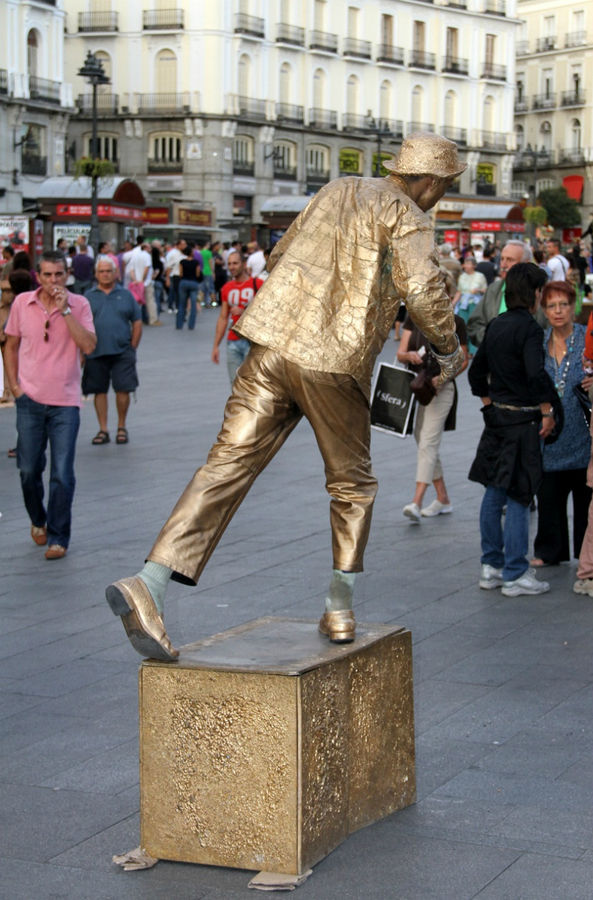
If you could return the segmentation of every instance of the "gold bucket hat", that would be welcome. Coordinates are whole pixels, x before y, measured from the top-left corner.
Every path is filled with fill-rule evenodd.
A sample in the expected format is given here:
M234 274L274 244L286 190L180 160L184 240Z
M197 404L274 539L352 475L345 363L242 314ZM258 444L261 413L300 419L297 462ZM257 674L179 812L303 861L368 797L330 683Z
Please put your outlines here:
M397 156L392 159L383 162L384 168L396 174L403 175L429 175L442 178L447 178L459 175L467 168L467 164L461 163L458 157L457 146L454 142L435 134L419 132L409 135L403 142Z

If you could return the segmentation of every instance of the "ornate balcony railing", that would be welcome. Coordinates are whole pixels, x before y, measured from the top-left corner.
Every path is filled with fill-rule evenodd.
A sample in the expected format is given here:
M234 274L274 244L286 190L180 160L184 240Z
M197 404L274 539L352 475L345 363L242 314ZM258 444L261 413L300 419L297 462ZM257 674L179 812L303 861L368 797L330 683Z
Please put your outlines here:
M555 50L556 46L557 40L556 36L545 36L537 39L536 42L536 52L543 52Z
M569 48L581 46L585 45L587 42L587 35L585 30L580 30L571 32L565 34L565 47Z
M487 14L506 16L506 0L484 0L484 5L483 12Z
M183 115L190 111L188 91L181 93L142 93L137 95L138 114L176 114Z
M555 92L547 92L549 93L534 95L532 101L532 108L535 110L542 110L555 109L557 105L556 94Z
M517 170L523 169L526 170L535 170L548 167L554 163L554 152L551 150L543 150L535 151L522 148L515 157L513 168Z
M306 174L306 179L308 183L321 185L327 183L330 178L330 173L329 169L321 169L314 167L307 167Z
M165 173L179 173L183 171L183 160L160 160L152 158L148 158L147 163L148 172L152 174Z
M574 165L585 163L585 156L583 148L563 148L558 151L558 163L570 163Z
M265 36L265 23L263 18L256 17L241 13L237 13L235 20L234 32L262 38Z
M119 98L117 94L109 93L97 92L97 111L103 114L116 114L118 111ZM76 104L79 114L85 114L90 115L92 112L92 94L79 94L76 100Z
M465 146L467 145L467 130L463 128L452 126L444 126L443 131L444 136L460 145Z
M78 32L118 32L118 12L108 11L98 11L94 12L78 12Z
M467 9L467 0L444 0L443 5L453 8L462 9Z
M297 171L296 166L285 166L275 160L273 170L274 178L286 180L296 180L297 176Z
M464 75L468 75L469 69L469 59L450 56L446 56L442 69L444 73Z
M254 176L255 166L254 160L250 162L241 160L233 160L233 174L237 175L246 176Z
M419 68L430 70L436 70L436 53L413 49L410 54L409 61L409 66Z
M156 9L154 10L143 10L143 30L180 30L184 28L184 9Z
M519 98L516 98L514 104L514 110L516 114L526 113L529 109L529 103L527 99L523 97Z
M22 174L33 175L47 175L47 157L23 151L21 157L21 170Z
M317 30L313 30L310 32L309 43L309 48L313 50L322 50L328 52L337 53L338 45L338 38L336 34L329 33Z
M384 62L402 65L404 64L404 48L388 44L380 44L378 48L376 60L378 62Z
M484 65L482 73L482 78L487 78L493 80L506 80L507 67L503 65L486 62Z
M298 46L304 46L305 40L305 30L303 27L290 25L283 23L278 23L276 27L276 41L279 42L286 43Z
M496 196L497 189L495 184L491 184L484 182L478 182L476 185L476 194L483 196Z
M506 134L497 132L487 131L481 131L481 139L482 147L487 149L502 150L506 150L507 144L507 138Z
M419 132L427 132L434 133L435 129L434 124L430 123L424 123L415 121L411 121L407 123L407 134Z
M0 69L0 94L8 94L8 73L6 69Z
M529 54L529 40L523 40L516 42L516 48L515 46L516 55L520 56Z
M350 37L345 37L343 43L343 55L348 56L366 59L371 59L371 42Z
M585 105L586 99L586 92L582 89L577 90L567 91L562 92L561 101L561 107L576 106L581 106Z
M337 112L333 110L327 110L314 107L309 109L309 124L310 126L322 129L337 129Z
M392 139L400 140L403 138L404 130L404 124L402 120L382 119L380 121L381 128L387 138Z
M276 103L276 116L277 120L282 120L290 123L301 124L304 122L304 107L302 106L284 103Z
M247 118L260 120L266 118L266 101L263 100L239 96L237 98L239 115Z
M31 75L29 77L29 95L31 99L42 100L53 103L60 103L60 83L50 80Z
M342 126L343 130L364 132L368 130L368 117L360 114L345 113L342 117Z

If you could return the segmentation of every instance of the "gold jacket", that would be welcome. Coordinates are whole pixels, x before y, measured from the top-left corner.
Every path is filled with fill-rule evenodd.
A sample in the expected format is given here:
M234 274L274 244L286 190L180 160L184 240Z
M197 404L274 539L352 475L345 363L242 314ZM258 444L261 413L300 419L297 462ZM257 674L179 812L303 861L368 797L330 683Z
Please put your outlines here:
M270 347L305 368L354 376L368 398L374 363L394 322L401 297L405 301L410 317L441 354L451 353L456 345L454 317L436 255L433 227L427 215L404 193L402 182L394 175L383 179L347 177L334 180L322 188L295 220L271 254L268 266L269 276L233 330L252 341Z

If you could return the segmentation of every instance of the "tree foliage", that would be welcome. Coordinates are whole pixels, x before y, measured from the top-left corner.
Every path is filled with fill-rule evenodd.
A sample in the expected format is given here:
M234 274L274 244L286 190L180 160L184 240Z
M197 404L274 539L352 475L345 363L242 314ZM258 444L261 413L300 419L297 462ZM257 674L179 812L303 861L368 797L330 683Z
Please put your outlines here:
M542 207L546 210L549 224L556 228L568 227L581 224L581 212L578 203L573 199L569 197L564 187L543 190L538 197L538 201Z
M526 206L523 211L523 217L527 223L537 226L547 224L547 210L542 206Z

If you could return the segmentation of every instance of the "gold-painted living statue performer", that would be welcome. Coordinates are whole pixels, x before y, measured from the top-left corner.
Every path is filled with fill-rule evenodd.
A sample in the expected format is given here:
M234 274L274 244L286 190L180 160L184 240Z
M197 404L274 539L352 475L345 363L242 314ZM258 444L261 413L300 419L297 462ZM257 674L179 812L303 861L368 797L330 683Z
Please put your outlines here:
M391 173L385 178L344 177L328 183L311 200L273 250L268 264L269 276L234 329L253 344L249 354L237 372L219 435L204 465L195 473L160 533L141 572L110 585L105 594L114 614L120 615L131 643L141 655L171 661L179 656L168 638L162 617L165 589L170 578L193 586L245 494L303 416L311 423L324 462L332 531L333 573L319 628L333 642L353 641L356 627L352 604L355 573L362 571L377 483L371 471L369 398L373 366L393 324L402 297L411 318L429 340L441 367L441 382L454 377L465 361L455 333L454 317L435 252L433 227L426 214L463 170L455 144L431 133L409 135L395 158L383 164Z

